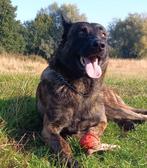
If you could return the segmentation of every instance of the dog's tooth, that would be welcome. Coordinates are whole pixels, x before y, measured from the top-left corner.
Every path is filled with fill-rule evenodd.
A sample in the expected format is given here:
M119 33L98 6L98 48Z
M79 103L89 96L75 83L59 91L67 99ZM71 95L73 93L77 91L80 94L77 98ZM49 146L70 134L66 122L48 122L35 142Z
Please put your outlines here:
M99 57L98 59L98 65L102 64L101 63L101 59Z
M83 66L85 66L85 63L83 57L82 58L81 56L80 61Z

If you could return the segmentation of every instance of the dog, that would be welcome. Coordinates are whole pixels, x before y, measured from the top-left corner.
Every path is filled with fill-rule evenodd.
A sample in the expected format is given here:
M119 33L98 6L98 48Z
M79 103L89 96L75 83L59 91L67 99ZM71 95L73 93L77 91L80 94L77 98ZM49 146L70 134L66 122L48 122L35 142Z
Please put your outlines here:
M118 146L105 144L102 146L100 142L100 138L107 126L107 120L126 121L126 126L129 125L131 120L147 120L147 110L138 110L127 106L119 96L110 89L105 86L103 82L109 59L108 50L108 45L107 41L108 37L106 30L102 25L96 23L80 22L72 23L63 19L63 27L64 29L61 42L51 59L47 68L42 73L40 82L38 86L36 94L37 98L37 107L43 118L43 127L42 134L45 143L49 145L51 149L54 153L59 154L63 163L67 162L67 167L71 167L78 168L78 162L73 158L71 149L65 137L74 135L80 139L87 133L97 136L98 142L93 149L86 149L87 154L91 154L96 151L113 149Z

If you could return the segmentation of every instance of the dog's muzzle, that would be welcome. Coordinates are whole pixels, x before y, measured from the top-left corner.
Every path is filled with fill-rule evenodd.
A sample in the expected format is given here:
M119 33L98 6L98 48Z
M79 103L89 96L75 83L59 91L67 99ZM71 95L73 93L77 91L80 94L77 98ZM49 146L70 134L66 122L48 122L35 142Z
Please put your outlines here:
M106 46L105 42L96 38L94 39L92 39L91 42L91 47L96 50L100 52L105 50Z

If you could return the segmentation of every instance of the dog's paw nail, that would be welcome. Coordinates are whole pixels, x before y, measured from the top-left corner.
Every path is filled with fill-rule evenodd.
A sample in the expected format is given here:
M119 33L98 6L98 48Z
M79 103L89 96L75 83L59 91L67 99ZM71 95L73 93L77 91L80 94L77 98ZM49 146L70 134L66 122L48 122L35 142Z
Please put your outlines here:
M87 149L87 154L90 155L94 153L94 150L93 149L89 149L88 151Z

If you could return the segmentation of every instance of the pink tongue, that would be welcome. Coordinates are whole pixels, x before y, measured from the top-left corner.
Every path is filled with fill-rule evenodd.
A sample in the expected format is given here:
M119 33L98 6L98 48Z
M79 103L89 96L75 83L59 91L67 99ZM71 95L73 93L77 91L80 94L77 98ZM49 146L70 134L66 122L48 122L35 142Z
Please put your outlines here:
M87 75L92 78L98 78L102 75L102 71L100 66L98 65L98 61L97 57L96 59L91 61L90 59L86 58L84 58L85 62L85 67Z

